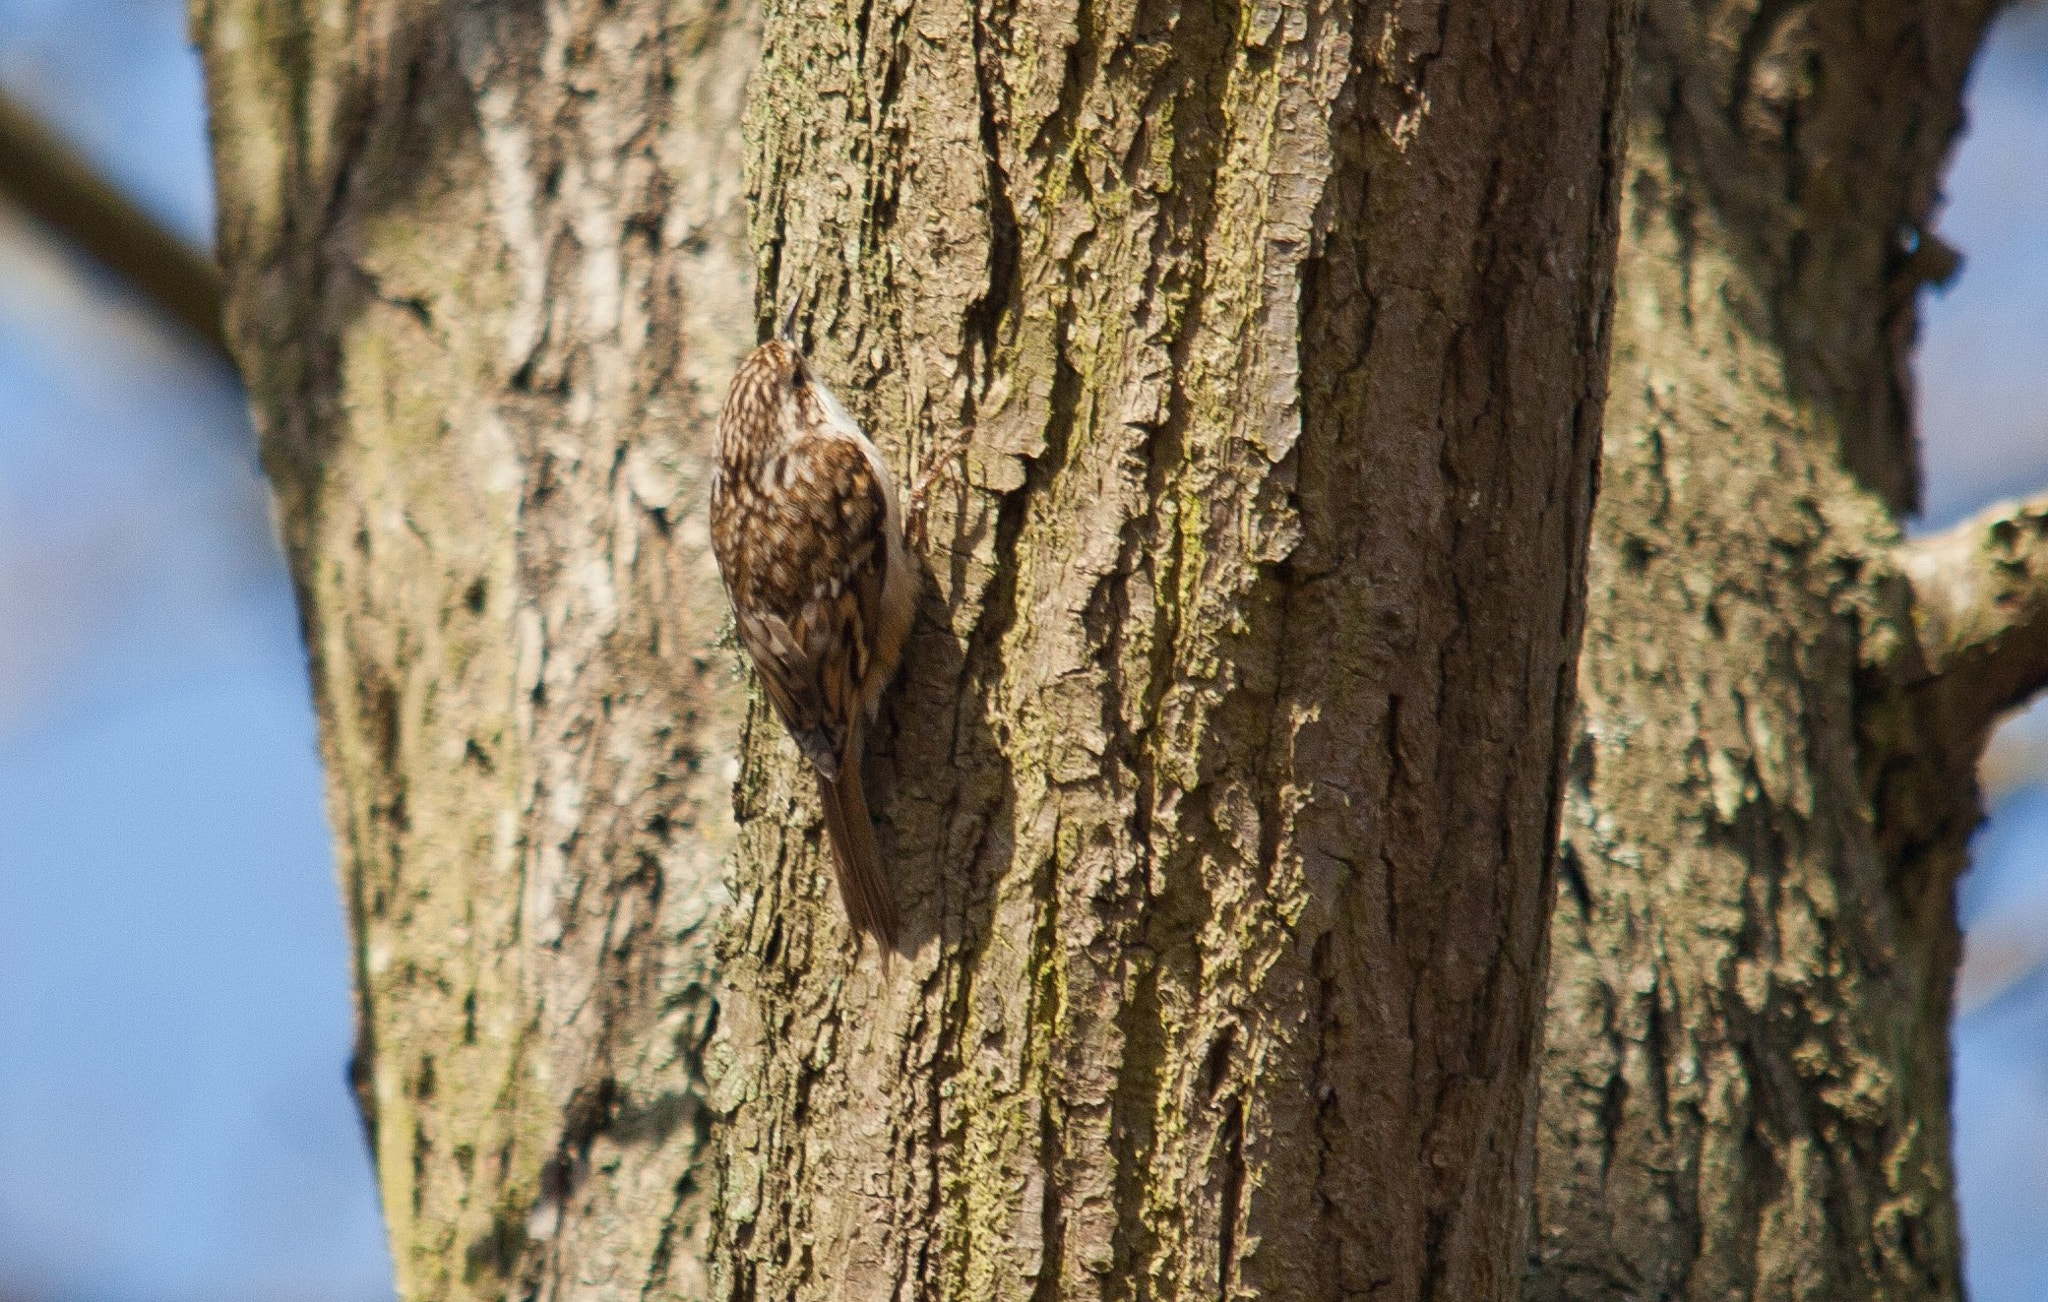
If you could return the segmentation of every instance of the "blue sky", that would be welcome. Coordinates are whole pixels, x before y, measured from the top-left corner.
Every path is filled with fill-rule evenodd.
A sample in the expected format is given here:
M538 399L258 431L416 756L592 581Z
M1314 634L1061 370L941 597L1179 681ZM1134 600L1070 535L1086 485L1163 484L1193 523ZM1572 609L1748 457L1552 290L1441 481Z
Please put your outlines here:
M0 925L0 1292L48 1302L380 1302L392 1293L366 1148L343 1081L350 1036L346 959L301 649L238 390L227 375L98 272L0 212L0 609ZM204 243L212 222L199 78L176 0L0 0L0 84L41 111L169 225Z
M0 1294L33 1302L382 1302L392 1296L367 1157L342 1077L350 1037L346 959L301 649L233 381L99 274L0 209L0 610L0 1013ZM1928 302L1920 380L1929 526L1947 523L1999 496L2048 486L2048 10L2007 17L1972 82L1972 133L1951 171L1942 231L1967 257L1961 280ZM2032 1302L2048 1296L2048 887L2048 710L2002 734L1994 790L1999 802L1961 901L1973 930L1966 1011L1957 1026L1958 1149L1976 1302ZM0 85L39 109L165 222L203 242L212 224L200 87L178 0L0 0Z
M1943 237L1965 255L1962 274L1947 291L1930 294L1923 304L1923 329L1917 370L1926 490L1924 521L1930 528L1947 524L1999 498L2048 489L2048 5L2037 3L2006 15L1972 73L1968 135L1952 162L1944 188L1949 200L1938 224Z

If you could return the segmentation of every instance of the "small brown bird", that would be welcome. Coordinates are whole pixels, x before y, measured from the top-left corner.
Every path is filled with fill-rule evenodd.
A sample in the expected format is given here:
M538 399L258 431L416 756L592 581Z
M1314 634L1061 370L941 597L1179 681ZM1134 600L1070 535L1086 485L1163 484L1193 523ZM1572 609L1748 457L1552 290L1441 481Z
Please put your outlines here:
M880 940L885 965L898 929L897 905L883 866L861 783L862 733L897 666L914 616L917 588L905 544L902 512L893 482L878 449L809 367L784 325L783 337L763 344L747 357L732 380L720 416L711 503L711 539L741 638L778 713L815 771L841 898L853 927Z

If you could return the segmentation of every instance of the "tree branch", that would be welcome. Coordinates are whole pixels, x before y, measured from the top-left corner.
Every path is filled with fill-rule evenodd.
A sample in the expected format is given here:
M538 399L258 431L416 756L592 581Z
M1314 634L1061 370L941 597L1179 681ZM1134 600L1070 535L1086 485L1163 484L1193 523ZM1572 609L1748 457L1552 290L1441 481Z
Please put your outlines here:
M131 283L155 308L187 327L231 365L221 320L224 284L212 258L166 228L128 199L22 106L0 93L0 193Z
M1898 559L1914 590L1919 639L1929 670L1951 682L1957 703L1977 713L1984 726L2048 684L2048 493L2019 503L2004 503L1943 532L1901 546Z

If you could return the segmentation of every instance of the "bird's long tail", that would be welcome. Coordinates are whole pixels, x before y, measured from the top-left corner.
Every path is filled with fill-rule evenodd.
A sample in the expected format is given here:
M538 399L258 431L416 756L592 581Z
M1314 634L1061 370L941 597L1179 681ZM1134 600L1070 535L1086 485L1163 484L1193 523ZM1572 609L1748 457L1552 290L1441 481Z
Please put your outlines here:
M879 850L861 783L861 754L856 745L849 745L836 781L818 774L818 788L841 899L853 928L878 939L885 969L896 942L899 921L895 899L883 872Z

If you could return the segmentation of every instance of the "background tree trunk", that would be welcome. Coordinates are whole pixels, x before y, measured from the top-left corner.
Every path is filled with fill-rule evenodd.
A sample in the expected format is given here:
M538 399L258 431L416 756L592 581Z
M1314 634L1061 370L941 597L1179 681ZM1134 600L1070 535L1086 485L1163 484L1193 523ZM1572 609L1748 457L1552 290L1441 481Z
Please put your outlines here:
M1988 4L1648 0L1636 58L1608 418L1579 689L1585 720L1567 791L1547 1022L1533 1298L1912 1299L1960 1297L1960 1246L1950 1164L1948 1012L1959 947L1951 896L1978 813L1973 769L1992 719L2044 679L2039 510L2008 512L1922 545L1903 545L1898 525L1917 495L1908 370L1917 290L1955 268L1929 227L1967 68L1991 12Z
M704 1190L690 1177L705 1139L697 1067L716 1008L706 987L742 695L728 655L713 646L721 617L703 517L708 422L752 331L737 132L742 90L758 41L753 10L710 3L499 3L495 0L195 0L193 24L207 63L231 341L248 383L304 621L357 966L357 1082L405 1298L700 1296Z
M720 1111L713 1295L722 1298L1504 1298L1517 1287L1557 796L1601 395L1625 11L1608 5L1073 4L923 1L885 6L778 5L768 17L749 130L762 321L793 299L817 364L904 472L970 424L969 486L941 501L925 614L869 755L869 781L910 934L891 976L855 956L823 860L810 785L773 718L751 716L722 1017L707 1069Z

